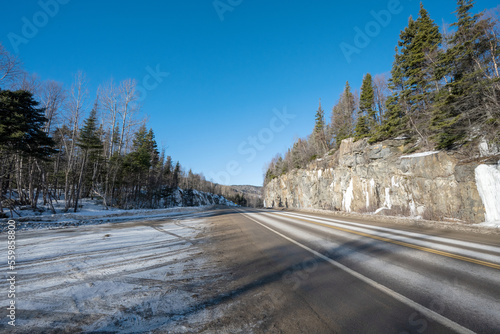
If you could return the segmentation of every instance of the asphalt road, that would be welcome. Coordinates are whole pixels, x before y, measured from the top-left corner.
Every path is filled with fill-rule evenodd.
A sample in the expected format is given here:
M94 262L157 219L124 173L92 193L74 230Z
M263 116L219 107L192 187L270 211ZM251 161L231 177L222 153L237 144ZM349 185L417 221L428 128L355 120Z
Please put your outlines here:
M378 222L359 221L316 214L265 210L238 210L224 212L238 228L225 238L237 240L231 250L233 259L245 259L240 264L240 280L247 282L245 286L271 286L260 300L268 309L270 317L276 322L291 315L297 319L295 325L286 328L291 332L307 331L349 333L500 333L500 239L498 235L485 235L438 229L425 229ZM215 223L229 219L219 213L210 218ZM300 321L311 321L308 326ZM302 312L310 315L301 318Z

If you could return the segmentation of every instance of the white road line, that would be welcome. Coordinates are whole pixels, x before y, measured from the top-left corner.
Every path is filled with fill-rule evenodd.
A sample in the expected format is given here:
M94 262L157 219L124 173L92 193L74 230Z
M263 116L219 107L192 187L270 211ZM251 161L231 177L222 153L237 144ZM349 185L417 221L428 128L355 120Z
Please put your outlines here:
M439 323L459 333L475 333L470 330L439 314L412 300L365 276L351 269L308 247L265 225L246 214L242 211L239 212L241 214L251 220L274 233L307 251L320 258L328 262L332 265L363 281L373 287L385 293L395 299L414 309L422 315Z
M339 227L344 227L355 231L362 232L377 236L380 236L394 240L406 242L411 242L422 246L429 247L446 251L454 251L459 250L461 253L489 261L496 262L500 261L500 247L491 246L478 244L467 241L461 241L429 235L382 227L362 224L328 218L322 218L305 215L292 215L277 213L278 216L294 218L306 218L316 222ZM496 253L497 255L483 253L483 251ZM465 249L461 247L467 247L471 249ZM269 212L264 214L271 215ZM442 242L446 244L438 244ZM439 242L437 244L432 242Z

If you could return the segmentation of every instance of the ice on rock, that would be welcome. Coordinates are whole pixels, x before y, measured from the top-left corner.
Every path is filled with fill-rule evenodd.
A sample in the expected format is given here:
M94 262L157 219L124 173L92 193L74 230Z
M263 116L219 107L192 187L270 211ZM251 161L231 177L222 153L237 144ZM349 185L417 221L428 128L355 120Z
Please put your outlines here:
M351 204L354 197L353 194L354 187L353 186L353 179L351 179L350 182L349 186L344 193L343 199L342 201L343 207L346 212L351 212Z
M500 221L500 160L498 165L479 165L475 170L475 176L477 188L480 196L485 207L485 211L486 213L485 218L487 222Z
M416 153L409 155L401 156L401 159L410 158L417 158L424 157L436 154L437 154L441 151L427 151L429 152L424 152Z

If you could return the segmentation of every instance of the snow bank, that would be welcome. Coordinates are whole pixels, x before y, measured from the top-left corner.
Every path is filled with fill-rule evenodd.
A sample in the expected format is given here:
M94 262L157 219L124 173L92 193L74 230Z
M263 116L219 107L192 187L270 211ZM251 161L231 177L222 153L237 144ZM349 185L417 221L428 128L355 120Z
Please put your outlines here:
M486 214L485 218L487 222L500 222L500 160L498 165L479 165L475 170L475 176L477 188L480 196L485 207Z
M429 152L424 152L416 153L409 155L399 157L402 159L405 158L415 158L428 156L433 155L439 153L439 151L427 151Z

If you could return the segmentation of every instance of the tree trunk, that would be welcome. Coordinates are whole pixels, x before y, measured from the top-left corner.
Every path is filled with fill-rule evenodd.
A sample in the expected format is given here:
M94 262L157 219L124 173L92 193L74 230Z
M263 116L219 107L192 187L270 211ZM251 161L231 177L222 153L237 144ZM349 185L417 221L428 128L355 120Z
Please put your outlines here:
M74 210L75 214L77 212L78 204L80 193L82 181L86 163L88 152L88 150L85 150L83 159L82 166L80 172L79 178L76 191L75 200Z

